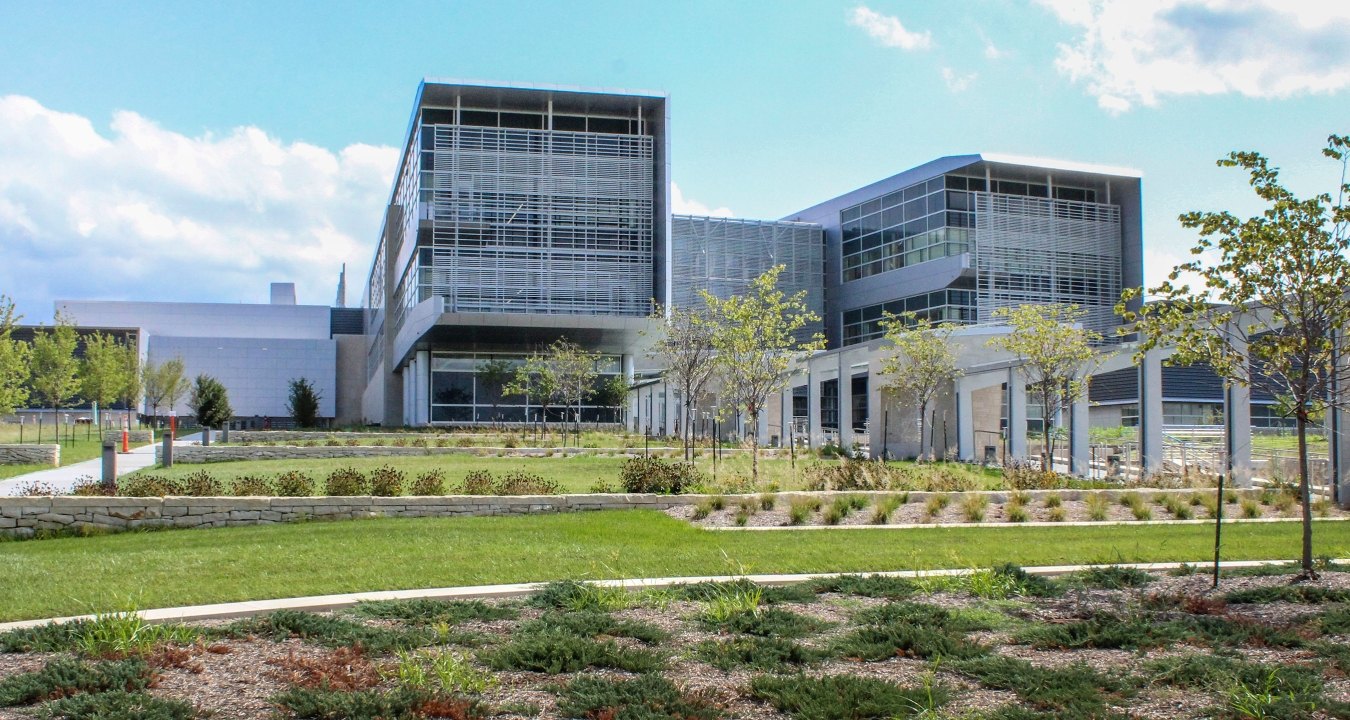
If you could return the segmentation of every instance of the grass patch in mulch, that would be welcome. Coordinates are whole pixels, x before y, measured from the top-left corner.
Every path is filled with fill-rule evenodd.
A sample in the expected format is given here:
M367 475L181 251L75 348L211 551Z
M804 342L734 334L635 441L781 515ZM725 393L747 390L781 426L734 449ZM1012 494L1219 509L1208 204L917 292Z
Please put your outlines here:
M980 682L987 687L1014 692L1037 711L1047 712L1062 718L1096 718L1108 716L1108 701L1129 696L1130 688L1127 682L1098 672L1085 665L1079 664L1052 668L1036 666L1025 660L997 655L964 660L954 659L949 667Z
M421 628L411 629L372 626L348 619L290 610L281 610L271 614L235 623L229 629L235 636L252 635L270 638L277 642L295 637L305 639L330 648L349 647L358 648L367 653L378 655L398 650L406 650L438 643L440 639L436 633Z
M650 645L659 644L669 639L668 633L652 624L630 620L620 620L607 613L595 611L568 612L549 612L536 619L525 622L518 627L516 632L520 634L546 634L552 632L569 634L582 638L595 638L603 636L632 638Z
M752 696L799 720L862 720L912 717L931 713L948 701L949 693L943 686L933 684L926 687L908 688L878 679L848 675L838 675L815 678L802 675L761 675L751 680L750 691Z
M903 578L878 575L844 575L817 580L810 585L816 593L834 593L852 595L861 597L894 599L908 597L918 592L918 587L911 581Z
M400 620L406 623L417 625L444 623L453 625L471 621L485 621L515 619L520 614L514 607L490 604L480 600L452 601L429 599L402 600L361 602L351 609L352 614L363 617Z
M775 671L782 671L816 663L824 659L825 653L790 640L774 637L740 636L721 640L704 641L695 647L695 657L721 670L728 671L740 668Z
M554 630L519 635L494 650L484 653L482 660L490 667L497 670L518 670L553 674L577 672L589 668L607 668L638 673L655 672L664 666L664 657L652 651L624 648L611 641L597 641L570 633Z
M1224 647L1252 646L1263 647L1300 647L1305 641L1293 630L1257 620L1214 616L1187 616L1175 619L1162 619L1140 614L1121 616L1105 612L1099 612L1081 621L1061 624L1028 626L1015 634L1015 641L1040 649L1108 648L1138 650L1185 644Z
M735 612L723 618L716 618L705 615L700 617L701 624L707 629L723 633L794 639L805 638L819 633L830 627L830 623L811 617L776 607Z
M1144 587L1154 582L1154 577L1145 571L1134 568L1115 566L1102 566L1085 569L1065 576L1061 580L1066 586L1113 590Z
M682 691L669 681L657 675L645 675L629 680L622 680L583 675L567 684L561 693L558 709L561 716L572 718L612 718L616 720L717 720L726 716L723 709L707 693L690 693Z
M116 690L102 693L77 695L58 699L42 706L36 716L42 720L192 720L200 716L192 705L182 701L158 698L144 693Z
M729 581L710 581L684 585L678 585L670 588L671 597L676 599L699 602L714 601L734 594L757 594L760 603L769 605L789 603L800 604L809 604L817 601L816 593L810 585L805 583L777 586L759 585L749 580L742 578Z

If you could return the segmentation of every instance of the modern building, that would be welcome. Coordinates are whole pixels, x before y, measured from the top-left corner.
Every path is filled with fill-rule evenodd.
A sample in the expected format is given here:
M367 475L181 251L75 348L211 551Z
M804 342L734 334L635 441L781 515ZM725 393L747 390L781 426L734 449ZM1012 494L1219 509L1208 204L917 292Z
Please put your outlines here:
M474 370L485 361L519 362L529 353L562 337L605 355L604 374L631 373L643 331L656 303L668 304L670 285L668 102L662 93L551 87L489 86L427 80L419 88L365 296L369 332L364 416L385 424L471 423L491 421L526 422L540 419L541 408L524 397L501 397L500 388L481 383ZM583 408L584 416L598 417L598 408Z

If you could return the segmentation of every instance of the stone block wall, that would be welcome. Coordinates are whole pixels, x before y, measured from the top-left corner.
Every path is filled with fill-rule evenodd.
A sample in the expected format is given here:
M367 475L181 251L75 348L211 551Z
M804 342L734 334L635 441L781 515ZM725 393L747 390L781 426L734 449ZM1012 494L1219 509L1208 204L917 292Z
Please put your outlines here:
M153 498L91 497L0 497L0 533L25 538L39 531L116 531L138 528L202 528L270 524L311 520L335 520L382 517L437 517L521 515L543 513L641 509L664 510L673 506L694 505L710 495L583 494L575 495L520 496L336 497L175 497ZM798 496L820 497L827 505L836 495L886 496L886 492L784 492L778 494L779 502L788 503ZM1093 491L1028 491L1034 502L1052 492L1067 500L1077 500L1088 494L1100 493L1115 501L1122 491L1111 490ZM1005 491L981 492L993 503L1005 502L1009 493ZM909 503L924 503L933 492L910 492ZM755 495L724 496L728 505ZM1192 490L1178 490L1170 491L1189 496Z
M60 446L55 444L49 445L0 445L0 465L9 464L38 464L58 466L60 458Z
M626 452L619 449L610 450L579 448L525 449L437 447L355 446L324 446L308 447L286 446L204 446L185 445L174 447L174 462L186 464L260 460L288 460L325 459L462 454L485 456L501 453L522 457L543 457L553 455L569 455L602 452ZM163 447L155 446L156 458L160 462Z
M142 445L154 442L154 434L152 430L131 430L128 434L129 443L133 445ZM119 447L122 440L122 431L116 430L105 432L103 436L105 444L111 442Z

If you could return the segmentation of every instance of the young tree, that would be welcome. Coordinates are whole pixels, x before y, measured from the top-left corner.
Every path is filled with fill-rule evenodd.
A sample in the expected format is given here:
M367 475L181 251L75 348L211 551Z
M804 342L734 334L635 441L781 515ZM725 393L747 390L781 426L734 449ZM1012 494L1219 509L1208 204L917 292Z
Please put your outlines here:
M594 403L598 406L611 409L616 411L616 416L621 422L621 412L628 395L629 385L622 375L611 375L602 382L592 398Z
M111 404L119 397L119 392L124 383L122 376L124 370L121 348L113 336L97 332L85 338L84 357L79 366L80 394L84 399L96 404L106 413Z
M495 359L478 364L476 368L476 377L489 394L491 399L492 415L494 426L499 420L498 406L501 398L507 395L506 388L513 378L514 372L512 364L504 359Z
M1090 361L1097 356L1092 344L1102 341L1101 334L1082 327L1080 323L1086 313L1074 305L1043 305L1029 304L1011 308L998 308L993 317L1004 320L1012 329L1011 333L989 340L988 345L1013 354L1020 362L1019 372L1025 379L1028 393L1039 400L1041 405L1043 437L1042 471L1052 470L1054 432L1053 423L1055 417L1087 392Z
M287 407L289 413L299 427L315 427L317 423L321 393L315 390L313 383L303 377L290 380Z
M652 357L660 359L666 366L665 376L669 385L680 390L682 401L681 433L686 463L692 461L693 436L692 431L694 409L717 369L713 340L713 323L706 310L673 308L666 315L659 307L655 316L661 323L661 334L649 353Z
M757 483L759 450L758 424L768 397L786 388L789 367L796 356L822 349L825 341L819 334L807 341L799 341L794 334L809 323L820 319L805 306L805 290L787 298L777 287L778 277L785 268L778 264L753 280L748 294L721 299L701 290L714 324L712 339L722 380L722 392L726 401L724 410L741 410L754 430L752 477Z
M18 408L26 405L28 401L29 357L29 346L12 338L12 331L22 317L15 312L15 306L12 300L6 296L0 294L0 415L9 414Z
M135 343L129 341L122 344L119 350L119 365L121 370L118 387L117 399L123 402L130 413L138 414L137 404L138 400L142 395L143 389L139 349Z
M560 393L560 381L546 354L535 351L522 363L516 366L513 377L503 388L503 395L524 395L528 401L531 397L540 407L544 430L548 430L548 410L555 405Z
M78 393L80 384L78 376L80 365L74 354L78 343L75 329L68 319L58 313L53 327L38 332L35 336L29 353L33 391L43 406L51 408L53 412L65 405Z
M1121 311L1139 333L1142 350L1175 345L1174 364L1206 363L1226 382L1265 389L1283 401L1281 405L1295 420L1298 440L1299 478L1303 525L1301 561L1304 576L1314 577L1307 429L1314 418L1332 405L1343 407L1347 399L1332 392L1347 385L1350 375L1345 356L1345 339L1350 327L1350 208L1346 203L1350 137L1332 135L1322 154L1341 163L1340 181L1334 202L1330 192L1300 199L1281 184L1278 171L1256 152L1232 152L1217 165L1245 170L1255 194L1267 205L1261 214L1243 220L1228 212L1188 212L1179 218L1184 227L1198 230L1200 237L1191 253L1197 258L1176 267L1167 280L1148 292L1159 300L1131 313ZM1201 289L1178 283L1183 273L1196 274L1203 283ZM1142 288L1126 291L1124 302L1140 297Z
M557 399L564 404L575 409L574 420L579 428L582 401L593 392L594 382L598 375L596 366L599 360L598 353L585 350L578 345L565 339L559 339L548 347L548 360L557 379L558 391Z
M953 325L933 326L928 319L916 319L912 312L897 316L887 313L882 321L885 339L892 344L891 352L882 359L882 375L888 379L881 389L912 401L918 407L920 436L919 461L932 454L931 443L927 439L927 418L929 408L936 395L962 375L957 366L956 354L949 340Z
M152 408L152 416L158 417L158 408L163 405L172 409L180 398L187 392L188 384L183 361L179 357L156 365L148 362L142 368L141 375L146 403Z
M229 402L226 388L217 379L204 374L197 376L191 390L188 403L195 413L198 423L204 428L214 428L219 427L230 421L234 414Z

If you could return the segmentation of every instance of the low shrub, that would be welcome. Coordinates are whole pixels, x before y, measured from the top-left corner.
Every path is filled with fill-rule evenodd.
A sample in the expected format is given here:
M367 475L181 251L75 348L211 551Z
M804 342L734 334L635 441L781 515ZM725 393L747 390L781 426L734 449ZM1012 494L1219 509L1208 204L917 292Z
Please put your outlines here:
M1055 472L1042 470L1040 464L1023 461L1012 461L1003 468L1003 476L1005 487L1016 490L1051 489L1067 487L1067 478Z
M292 470L281 473L275 480L275 490L278 495L284 497L307 497L314 495L315 481L308 475L299 471Z
M117 495L127 497L160 497L185 494L180 483L175 480L161 476L136 473L117 480Z
M1154 577L1145 571L1134 568L1115 566L1105 566L1103 567L1093 567L1071 574L1066 578L1069 583L1086 587L1112 590L1143 587L1155 581Z
M669 634L655 625L633 620L619 620L606 612L594 610L564 612L550 611L535 619L524 623L516 629L517 634L562 632L585 638L597 638L602 636L631 638L650 645L658 644L669 639Z
M985 646L969 641L957 633L937 627L907 622L893 622L889 623L863 626L835 640L830 647L832 653L838 656L866 661L879 661L897 657L913 657L925 659L941 658L946 659L977 657L989 651Z
M657 720L663 718L679 720L715 720L726 716L710 692L691 693L683 692L669 681L657 675L645 675L629 680L582 675L566 685L562 690L558 706L558 716L573 718L609 718L628 720Z
M889 465L879 460L855 459L846 457L837 463L814 464L805 469L806 489L818 491L868 491L902 489L908 488L910 484L906 471Z
M116 690L93 694L84 694L61 698L48 703L41 708L40 717L49 720L55 719L68 720L192 720L199 715L190 703L155 697L144 693Z
M668 462L659 458L658 457L633 457L625 460L620 470L620 483L626 492L635 493L678 494L686 491L691 486L702 484L704 480L702 473L693 465L680 462Z
M182 494L195 497L217 497L225 494L221 482L205 470L199 470L188 475L180 480Z
M355 691L374 687L381 682L380 672L373 663L368 660L360 649L341 647L315 655L298 655L292 650L284 657L271 659L266 662L275 667L271 674L291 686L306 688L320 688L347 691Z
M452 625L470 621L514 619L520 614L513 608L490 604L479 600L453 601L420 598L405 600L369 601L358 603L350 612L362 617L399 620L416 625L430 625L441 623Z
M824 653L787 639L772 637L761 637L750 635L702 642L695 649L695 657L719 669L726 671L742 668L765 670L778 670L812 664L824 659Z
M812 583L812 589L819 593L838 593L865 597L894 599L912 595L919 590L914 583L904 578L879 575L842 575L834 577L821 579Z
M546 479L539 475L522 471L512 471L503 475L494 487L495 494L502 495L554 495L561 493L561 486L555 481Z
M1123 693L1127 689L1122 683L1108 676L1100 674L1083 664L1049 668L1038 667L1025 660L997 655L985 657L956 660L947 666L991 688L1010 691L1037 710L1055 717L1090 718L1114 716L1108 712L1108 700L1119 700L1111 696Z
M273 496L275 492L272 480L266 477L249 475L235 479L232 483L230 489L232 494L237 497L264 496Z
M352 467L334 469L328 476L325 483L324 494L328 496L359 496L370 495L370 481L365 475Z
M1303 604L1341 603L1350 602L1350 589L1297 585L1278 585L1234 591L1226 594L1224 599L1229 603L1258 603L1262 604L1280 602Z
M944 687L931 683L919 688L904 688L878 679L848 675L838 675L822 677L761 675L751 681L750 694L794 718L817 720L853 720L863 718L901 718L931 714L948 700L949 693Z
M405 473L389 465L383 465L373 470L370 476L370 494L374 496L387 497L398 496L402 494L406 480Z
M32 704L40 701L83 693L97 693L111 690L138 691L149 687L153 678L151 670L144 660L138 659L93 663L67 658L58 658L48 662L40 670L13 675L0 680L0 708Z
M437 496L445 494L445 474L439 469L431 469L418 475L413 481L409 489L412 496Z
M290 610L281 610L271 614L238 622L228 628L235 635L254 635L268 637L277 642L294 637L305 639L329 647L355 647L372 654L383 654L401 649L406 650L434 643L438 639L434 633L419 628L406 629L372 626L342 618Z
M708 612L700 618L703 625L710 630L726 633L793 639L798 639L817 634L829 627L829 623L804 615L776 607L762 608L757 607L728 614Z
M303 720L325 720L341 718L345 720L388 720L394 718L440 717L458 720L477 720L491 715L477 700L450 696L438 696L422 690L403 688L349 692L324 689L293 688L274 697L272 701L291 717Z
M553 674L577 672L587 668L609 668L638 673L655 672L664 665L662 657L651 651L623 648L611 641L600 642L565 632L555 630L547 632L524 633L514 636L512 640L493 651L486 653L483 659L491 667L498 670L513 670L539 672Z

